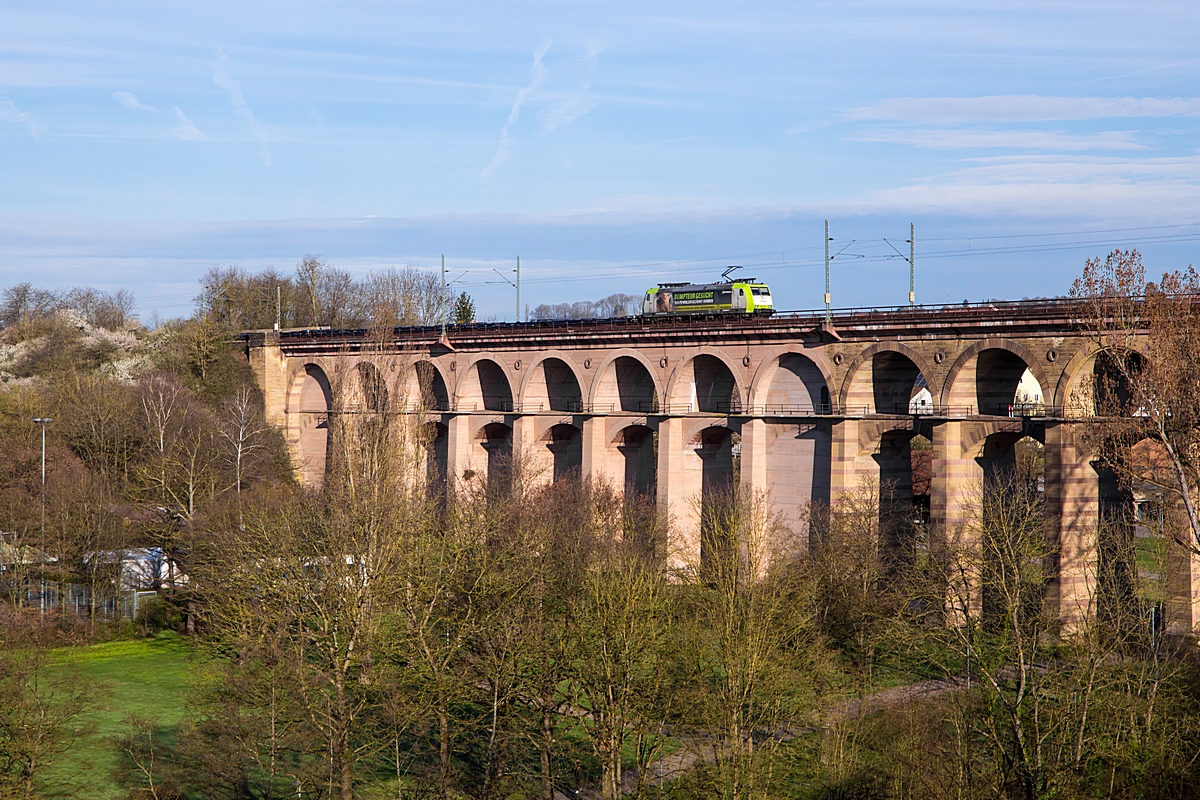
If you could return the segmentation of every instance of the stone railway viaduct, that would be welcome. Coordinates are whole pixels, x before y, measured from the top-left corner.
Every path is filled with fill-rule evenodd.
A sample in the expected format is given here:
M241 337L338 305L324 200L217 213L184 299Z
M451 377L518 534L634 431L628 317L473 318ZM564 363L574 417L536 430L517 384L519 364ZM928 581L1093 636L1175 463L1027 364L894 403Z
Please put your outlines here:
M801 536L808 504L835 502L867 481L912 493L910 442L919 434L932 442L930 523L962 531L986 475L1013 462L1015 442L1028 435L1045 445L1045 496L1053 514L1058 561L1051 599L1068 628L1095 613L1100 552L1097 533L1102 508L1125 499L1111 473L1087 451L1081 433L1098 367L1096 353L1079 329L1070 300L837 313L829 324L822 314L778 314L768 319L736 317L598 320L466 325L395 329L382 354L366 332L319 329L247 332L247 355L265 396L266 419L284 431L302 482L318 485L324 474L335 375L358 375L356 394L339 408L371 407L381 386L432 386L435 433L430 459L449 480L495 469L516 451L548 480L577 469L583 476L603 477L626 491L650 495L671 519L670 557L693 564L701 549L695 500L737 473L743 486L766 491L777 514ZM1200 626L1199 561L1181 549L1170 558L1168 625L1173 632L1190 635ZM1022 403L1017 388L1032 375L1041 389L1042 402ZM921 386L930 392L924 406L911 402Z

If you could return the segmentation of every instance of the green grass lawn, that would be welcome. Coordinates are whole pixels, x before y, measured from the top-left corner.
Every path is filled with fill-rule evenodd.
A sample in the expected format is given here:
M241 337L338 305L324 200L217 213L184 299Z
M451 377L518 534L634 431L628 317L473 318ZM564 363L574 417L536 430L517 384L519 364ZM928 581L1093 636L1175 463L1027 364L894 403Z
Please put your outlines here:
M61 651L64 668L78 671L80 680L94 682L105 687L104 696L78 720L82 732L67 752L41 776L40 785L45 796L53 798L87 798L98 800L123 797L129 790L113 782L112 773L118 762L118 753L112 739L127 729L124 722L126 715L133 713L152 719L162 726L174 726L181 720L187 690L188 646L175 635L167 634L151 639L113 642Z

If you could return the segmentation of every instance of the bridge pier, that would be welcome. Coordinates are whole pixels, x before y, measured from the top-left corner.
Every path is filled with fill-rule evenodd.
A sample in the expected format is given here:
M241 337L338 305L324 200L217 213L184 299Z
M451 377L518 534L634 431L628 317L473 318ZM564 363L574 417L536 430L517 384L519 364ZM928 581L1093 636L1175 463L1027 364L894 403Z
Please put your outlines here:
M657 493L657 513L667 528L667 566L671 569L699 569L701 554L700 519L698 504L703 488L703 476L702 465L693 453L686 452L693 442L686 435L686 417L665 417L659 423Z
M845 419L832 424L830 479L830 504L836 504L841 501L864 485L866 481L874 481L878 486L878 467L860 444L862 420L856 419Z
M769 484L767 456L768 423L762 419L747 419L741 425L740 466L740 491L747 496L752 496L756 493L767 493Z
M545 448L537 448L536 416L518 415L512 419L512 449L513 469L522 473L521 480L533 485L548 483L553 479L553 455Z
M1048 425L1046 430L1045 473L1046 503L1054 522L1054 538L1051 543L1057 547L1057 568L1051 584L1049 602L1057 614L1065 635L1081 630L1095 617L1099 575L1099 555L1100 487L1099 476L1092 464L1090 455L1080 444L1074 428L1068 424Z
M972 524L980 502L983 485L983 470L975 459L964 453L963 422L947 420L933 426L932 447L932 469L930 493L930 523L934 536L939 538L952 554L948 578L948 612L950 620L961 620L963 614L977 618L982 612L981 560L982 555L977 526Z
M480 467L472 457L473 434L471 416L466 414L451 414L447 421L447 462L446 466L448 489L454 491L463 486L464 481L471 479L469 471L477 471Z
M1176 636L1192 637L1200 635L1200 554L1196 553L1194 547L1172 542L1168 544L1167 580L1168 586L1167 618L1165 628L1166 633Z
M613 459L607 442L608 417L592 416L584 419L582 426L582 463L581 472L584 479L607 482L621 492L624 488L624 471L612 463Z

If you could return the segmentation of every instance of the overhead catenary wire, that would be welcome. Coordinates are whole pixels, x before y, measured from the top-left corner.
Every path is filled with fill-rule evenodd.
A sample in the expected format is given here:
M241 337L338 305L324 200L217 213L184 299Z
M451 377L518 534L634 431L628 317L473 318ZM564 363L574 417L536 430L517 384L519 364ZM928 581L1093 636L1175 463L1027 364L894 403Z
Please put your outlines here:
M1200 222L1163 225L1083 229L1040 233L923 237L924 246L966 242L966 247L948 247L922 251L922 259L953 259L1064 251L1101 247L1180 243L1200 240ZM675 275L694 272L708 265L739 262L758 271L792 270L822 266L824 244L693 259L668 259L606 264L587 264L587 274L557 274L550 276L522 276L523 284L578 283L625 279L645 279L647 270L653 269L657 275ZM137 299L140 306L159 305L169 308L182 308L197 297L195 291L142 296ZM853 264L865 266L883 263L897 259L910 260L896 252L856 253ZM888 239L858 239L856 244L865 249L891 247ZM487 286L491 281L459 281L455 284L466 287ZM798 258L794 256L812 253L816 258ZM1066 241L1043 241L1062 237L1073 237ZM1141 233L1149 235L1127 236Z
M683 261L613 265L606 267L589 267L589 275L561 275L525 278L524 283L590 282L620 278L644 277L642 269L662 265L658 274L692 271L704 265L739 260L758 271L784 269L792 270L798 267L819 267L823 265L823 259L799 260L783 260L786 255L798 250L780 250L768 254L781 256L779 260L750 261L744 256L731 256ZM1200 231L1195 233L1166 236L1129 238L1117 240L1107 239L977 248L975 247L922 251L922 259L970 258L1021 253L1052 252L1104 246L1172 243L1200 240ZM874 264L905 258L893 253L856 254L854 263L859 265ZM859 246L885 243L883 239L856 241ZM984 237L955 237L957 241L980 240ZM929 238L922 241L929 242L950 240Z
M706 265L739 261L759 271L823 266L823 259L787 259L789 254L822 249L818 246L813 248L798 248L710 258L588 266L588 275L521 276L524 284L591 282L625 278L643 278L645 269L656 268L659 275L692 272ZM1103 246L1174 243L1200 240L1199 231L1195 233L1162 236L1063 242L987 247L975 247L922 251L922 259L973 258L998 255L1061 251ZM858 265L877 264L905 257L893 253L856 254ZM947 237L923 239L924 242L979 241L1007 238L1028 238L1021 235L1012 237ZM151 296L139 298L139 302L194 299L195 293ZM490 285L490 281L467 281L459 285L474 287ZM861 247L886 242L881 239L856 241ZM754 256L779 256L778 260L753 261ZM1038 234L1047 237L1060 234Z
M789 254L821 251L824 245L819 245L703 258L633 262L588 267L592 274L585 276L557 276L545 278L524 278L525 282L591 281L619 277L635 277L631 275L613 273L595 274L596 270L633 270L653 267L665 271L684 271L707 264L726 263L740 261L757 269L781 269L799 266L817 266L823 263L821 259L803 260L786 260ZM962 255L981 256L1014 252L1051 252L1066 249L1076 249L1099 245L1166 243L1200 239L1200 229L1196 232L1163 236L1048 243L1041 244L978 248L974 247L922 252L923 257L948 258ZM962 241L966 242L1090 235L1190 228L1200 228L1200 222L1183 224L1025 234L940 237L922 238L925 243ZM903 254L869 254L861 257L860 263L876 263L904 257ZM888 240L881 238L855 240L861 246L884 245ZM778 255L779 261L749 261L753 258ZM915 225L910 225L910 234L915 232Z

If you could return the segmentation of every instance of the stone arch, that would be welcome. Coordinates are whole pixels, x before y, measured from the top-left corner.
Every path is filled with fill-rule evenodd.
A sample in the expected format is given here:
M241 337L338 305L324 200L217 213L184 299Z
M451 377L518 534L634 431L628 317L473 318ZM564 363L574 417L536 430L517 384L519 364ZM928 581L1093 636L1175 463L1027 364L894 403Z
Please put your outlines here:
M326 474L329 443L329 416L332 409L333 397L331 385L325 370L318 364L308 363L303 365L293 373L288 396L289 426L289 438L293 444L299 476L302 484L309 487L320 487Z
M840 409L847 414L852 409L867 409L873 413L907 413L912 388L918 376L924 376L927 381L931 373L928 363L914 348L901 342L887 341L870 345L857 355L849 365L838 399ZM870 374L865 368L870 365Z
M552 456L552 477L555 482L580 478L582 469L582 431L573 424L560 422L551 426L543 438L544 445L549 449Z
M520 404L524 411L561 411L580 414L584 407L583 384L579 371L573 362L565 353L553 352L546 354L530 365L520 387Z
M734 431L730 426L709 424L699 428L691 439L691 445L702 462L702 476L701 485L703 498L708 500L714 491L732 490L735 473Z
M1071 392L1076 378L1083 374L1086 368L1090 367L1096 353L1096 348L1089 344L1084 344L1071 358L1064 367L1054 388L1053 405L1056 409L1061 409L1065 412L1069 404Z
M595 411L621 411L646 414L657 411L662 390L653 365L639 350L623 349L610 354L599 366L589 392L591 405Z
M725 354L712 348L702 348L699 352L678 363L667 384L667 402L675 413L677 409L691 412L724 414L735 413L741 410L744 393L738 379L738 368Z
M1170 634L1194 637L1200 626L1200 605L1197 601L1197 582L1190 536L1178 534L1180 527L1186 528L1181 498L1162 488L1175 482L1174 468L1169 454L1161 442L1148 433L1123 449L1125 480L1118 479L1116 471L1098 458L1090 463L1098 475L1098 516L1103 523L1099 540L1097 611L1103 615L1114 611L1114 600L1129 602L1135 583L1158 583L1158 591L1149 593L1160 597L1150 621Z
M355 367L356 378L354 388L354 393L360 410L381 413L388 410L389 390L385 376L377 364L369 361L359 361Z
M975 458L984 468L983 473L985 478L993 479L1001 469L1008 469L1013 466L1014 458L1013 446L1022 439L1027 437L1028 432L1022 429L1005 429L1001 428L986 432L974 442L964 441L964 450L976 453Z
M875 461L880 493L880 503L885 503L885 495L890 492L903 494L911 489L912 481L911 456L911 444L913 439L924 431L932 433L921 425L907 423L882 427L874 438L869 455Z
M833 381L828 360L817 351L785 350L761 361L755 371L750 384L750 404L753 408L766 410L768 406L775 405L770 396L778 389L775 382L780 376L781 371L791 368L796 373L794 359L805 359L815 372L810 371L800 380L806 384L817 384L817 378L824 389L824 404L832 408L831 387ZM822 395L818 389L813 409L820 413Z
M1006 406L1014 402L1017 387L1025 370L1029 370L1038 382L1044 395L1049 383L1045 370L1036 356L1024 346L1011 340L994 337L976 342L962 352L949 370L940 395L940 401L943 406L973 406L975 411L980 414L1007 415ZM963 371L972 372L967 367L974 367L975 375L970 387L965 384ZM978 375L981 369L986 372L984 380L980 382Z
M448 426L439 420L426 423L424 444L425 450L427 478L431 492L438 494L444 493L447 484L448 462Z
M467 364L458 387L456 409L460 411L489 411L512 412L514 404L513 382L506 368L497 361L487 357L477 357Z
M1007 518L1013 509L1004 498L1020 497L1024 492L1040 492L1035 476L1021 474L1018 468L1018 444L1031 438L1029 427L1013 420L1006 423L978 425L974 437L963 442L963 450L971 459L963 465L971 483L962 487L969 515L977 520L975 551L983 556L980 560L979 610L984 625L991 626L998 620L1003 600L996 587L995 560L987 555L996 552L993 548L997 543L994 537L998 531L1012 532L1012 524Z
M644 424L631 424L619 428L608 445L609 453L615 453L623 479L622 485L625 495L638 495L653 499L657 491L656 431Z
M490 421L480 427L475 436L476 444L483 449L483 462L486 466L486 479L489 494L505 494L511 486L513 463L513 429L506 422Z
M691 445L700 463L699 507L700 513L700 565L702 570L709 568L714 559L726 554L722 532L714 526L714 521L721 516L713 513L721 504L734 502L738 468L734 444L734 431L723 425L711 425L699 431Z
M764 361L759 367L753 379L751 393L752 397L751 406L769 415L774 411L784 413L815 414L831 414L831 401L829 387L830 378L826 370L807 353L787 351Z
M963 453L971 458L997 458L1006 447L1028 435L1044 440L1044 428L1027 424L1018 419L1007 419L1002 421L974 422L964 426L960 446Z
M286 413L302 413L299 390L306 375L310 375L323 386L329 408L332 408L333 385L328 376L332 370L321 358L303 363L291 370L288 377L288 392L286 402ZM312 400L314 396L308 395L305 400ZM311 407L304 410L311 411Z
M409 374L408 403L414 406L420 401L420 407L433 411L450 411L450 399L446 381L435 362L428 360L420 360L413 363Z
M1145 360L1145 355L1137 350L1125 348L1091 348L1085 346L1067 365L1055 390L1054 405L1067 417L1085 417L1102 412L1097 406L1097 393L1105 389L1099 382L1105 359L1120 358ZM1117 391L1123 400L1128 400L1129 389L1118 386Z
M702 444L704 431L711 429L720 429L725 430L732 434L740 433L739 426L733 424L727 419L693 419L685 421L684 434L684 440L690 443L690 447Z

